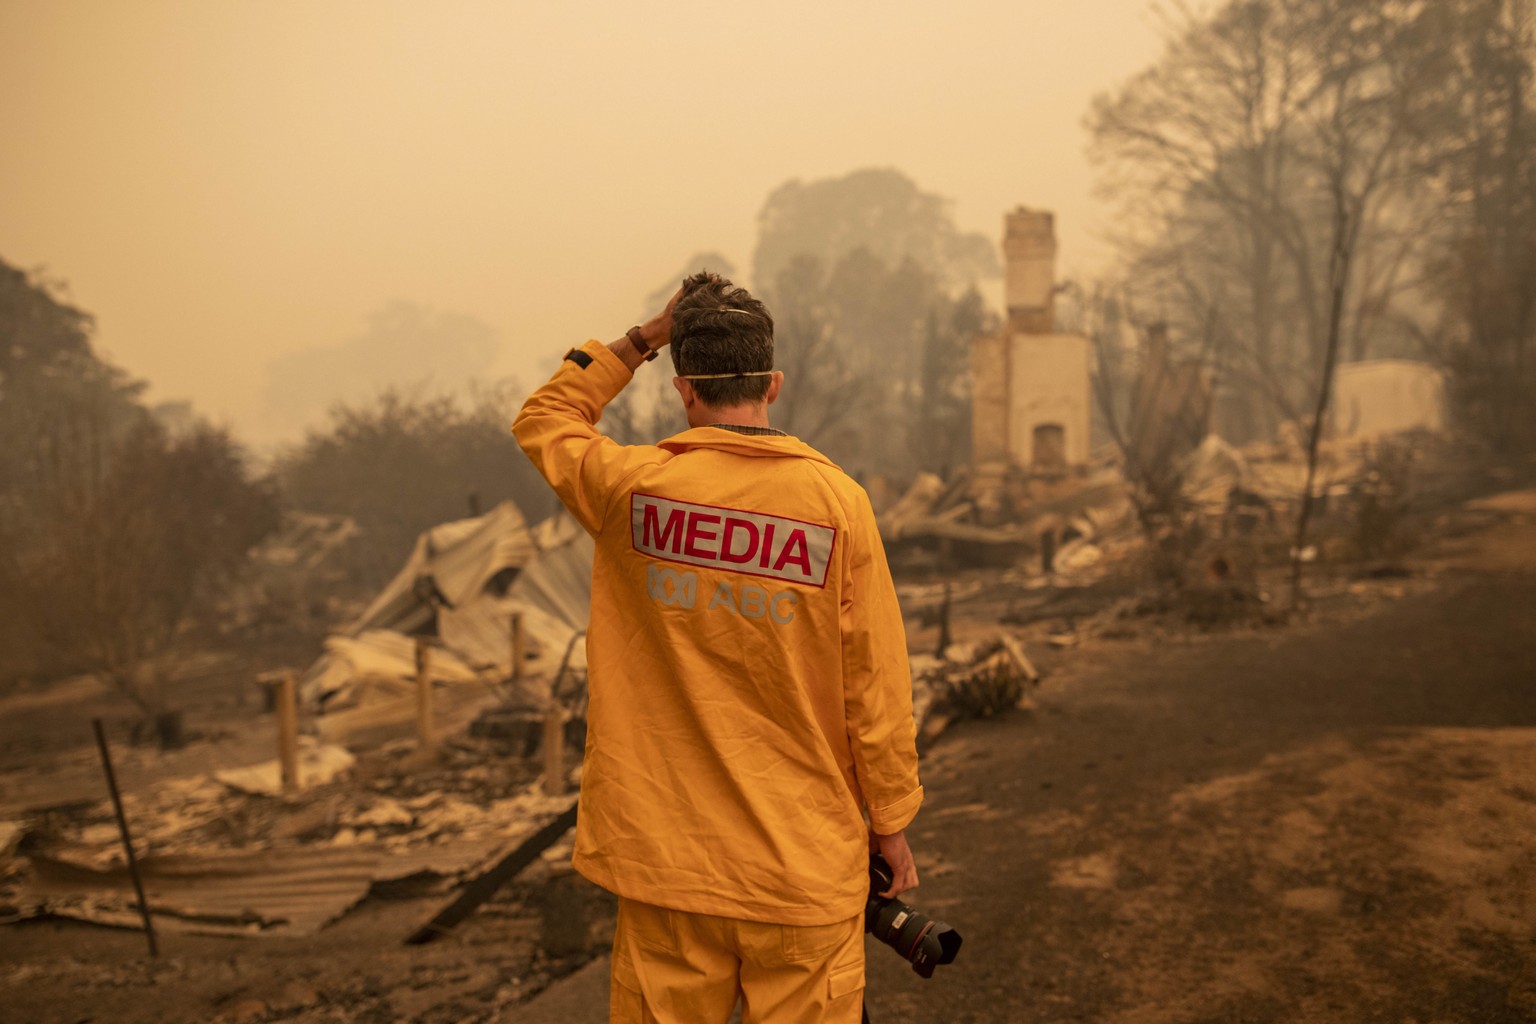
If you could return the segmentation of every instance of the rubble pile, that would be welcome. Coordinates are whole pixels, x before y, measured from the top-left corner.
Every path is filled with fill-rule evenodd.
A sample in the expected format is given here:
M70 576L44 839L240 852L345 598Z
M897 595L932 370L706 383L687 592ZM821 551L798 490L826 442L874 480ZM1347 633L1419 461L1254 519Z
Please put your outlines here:
M951 644L938 656L915 656L911 661L914 691L914 713L918 726L919 746L925 748L955 720L989 717L1023 706L1028 687L1039 682L1040 674L1025 654L1021 644L1010 634L1003 632L976 644Z
M366 899L442 894L517 857L534 857L567 828L574 801L560 743L536 766L537 733L511 752L470 729L486 712L574 725L585 711L585 668L579 639L586 625L592 541L565 516L529 528L510 502L485 515L440 525L424 533L404 566L347 629L331 637L308 673L263 673L272 720L240 723L241 735L276 728L275 745L243 746L238 754L206 741L138 776L123 801L149 908L158 929L226 935L301 935L316 931ZM88 799L19 796L0 821L0 923L57 915L137 928L140 912L116 817L105 790L92 787ZM323 537L344 543L349 530L321 523ZM124 759L142 769L135 751ZM276 746L278 758L259 760Z
M367 900L446 894L525 865L556 841L573 809L568 772L554 786L533 760L543 747L580 749L586 698L583 646L592 542L567 519L529 529L509 506L427 532L397 576L304 674L282 673L283 693L298 692L307 715L295 763L269 759L271 744L210 766L228 750L202 739L204 764L193 769L194 750L161 761L164 777L124 795L151 911L158 928L224 935L260 936L312 934ZM1034 645L1064 648L1174 613L1203 626L1264 618L1270 606L1253 573L1262 550L1284 544L1305 473L1294 444L1232 448L1213 435L1189 452L1178 467L1192 566L1174 606L1166 593L1126 595L1131 559L1156 544L1113 455L1097 454L1089 465L1051 474L965 472L948 482L924 474L878 517L893 562L946 570L901 591L907 617L940 629L939 654L912 658L913 700L920 746L927 747L952 721L1002 714L1028 704L1028 690L1041 679L1017 635L1004 630L964 644L949 641L949 608L962 601L986 610L985 628L1008 622ZM14 804L0 816L0 924L51 915L136 928L138 912L111 803L92 788L90 798ZM1438 440L1409 436L1388 447L1330 442L1322 454L1316 558L1329 558L1330 544L1351 543L1361 552L1390 553L1392 532L1430 480L1435 496L1458 486L1456 474L1427 471L1453 462Z
M934 580L978 569L1000 570L1019 587L1079 588L1113 576L1145 576L1195 593L1192 621L1214 624L1263 617L1259 567L1288 564L1307 475L1306 452L1295 436L1283 432L1278 439L1235 447L1213 433L1167 464L1173 493L1154 495L1127 480L1124 454L1112 445L1096 450L1085 465L1045 473L1016 466L963 469L948 481L923 473L896 499L877 509L879 526L893 567ZM1333 563L1392 560L1412 544L1412 516L1461 502L1486 488L1486 461L1464 443L1422 429L1383 437L1327 437L1319 446L1308 541L1301 560Z
M1042 476L1015 470L991 477L963 469L948 484L931 474L921 473L901 498L878 515L879 529L892 561L910 568L924 566L993 566L1016 563L1031 554L1039 554L1043 572L1083 573L1099 562L1103 554L1093 540L1102 535L1115 541L1132 541L1134 529L1126 485L1117 468L1102 459L1098 465L1076 472Z
M261 767L168 781L145 793L129 793L124 802L157 928L224 935L294 935L314 932L369 897L396 898L447 892L570 808L574 796L548 796L531 765L495 763L472 745L444 744L439 757L425 764L405 742L362 761L329 747L329 763L346 765L299 796L284 798L268 787ZM51 915L137 928L138 914L109 801L39 810L0 831L11 856L0 857L0 923Z

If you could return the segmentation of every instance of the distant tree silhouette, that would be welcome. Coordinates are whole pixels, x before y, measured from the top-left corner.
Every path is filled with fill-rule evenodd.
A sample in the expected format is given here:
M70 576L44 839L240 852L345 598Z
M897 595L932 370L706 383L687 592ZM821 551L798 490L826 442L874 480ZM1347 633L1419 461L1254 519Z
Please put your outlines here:
M961 232L955 225L946 199L923 191L903 173L892 168L858 170L843 176L808 182L792 179L771 192L758 216L758 238L753 257L752 279L761 287L771 286L797 256L811 256L830 269L860 248L891 268L910 262L948 288L997 274L998 262L994 241L983 235Z
M227 433L199 424L171 436L137 400L144 386L94 354L90 343L91 317L58 299L51 287L0 262L0 447L0 631L6 632L1 670L52 675L67 671L101 671L147 713L157 707L156 660L177 646L194 610L207 607L243 564L248 549L277 524L276 502L269 489L251 478L242 450Z
M969 450L968 348L972 331L990 326L974 282L997 272L996 246L989 238L957 229L945 199L923 191L898 170L872 169L811 183L790 181L770 194L759 216L759 237L754 256L754 281L776 317L776 358L787 379L774 421L822 449L851 472L909 477L919 469L955 469Z
M158 660L175 650L195 615L213 607L244 566L249 550L279 524L278 502L269 485L251 480L243 451L225 431L202 424L174 437L152 420L143 420L118 442L99 473L67 482L82 489L77 500L62 501L21 558L18 591L27 602L27 617L53 649L80 659L84 668L102 672L147 715L162 711Z
M1157 63L1096 104L1088 122L1109 188L1125 200L1125 221L1140 224L1150 242L1127 246L1139 289L1169 296L1168 317L1185 337L1197 337L1210 309L1219 310L1223 334L1214 354L1226 381L1242 384L1249 398L1271 405L1272 418L1292 420L1301 428L1309 465L1294 540L1293 600L1299 593L1301 564L1313 502L1318 452L1340 354L1366 355L1371 334L1400 327L1391 306L1425 256L1414 248L1428 236L1412 222L1413 203L1436 159L1436 141L1419 128L1442 117L1449 82L1444 41L1460 31L1454 4L1383 4L1370 0L1235 0L1206 15L1179 8L1167 51Z
M375 585L385 581L398 569L421 531L445 521L464 518L471 513L471 495L483 512L503 500L514 500L531 522L555 512L554 498L513 439L509 426L516 407L516 386L509 384L478 396L471 408L448 396L424 396L390 388L368 403L335 405L327 425L278 457L274 473L285 504L299 510L352 516L362 531L360 583Z

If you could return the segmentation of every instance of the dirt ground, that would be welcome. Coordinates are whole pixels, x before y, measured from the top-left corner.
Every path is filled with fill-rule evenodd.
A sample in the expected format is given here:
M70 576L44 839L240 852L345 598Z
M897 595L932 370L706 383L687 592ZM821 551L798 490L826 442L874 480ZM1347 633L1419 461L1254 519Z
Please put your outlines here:
M911 835L925 880L910 902L958 927L966 941L957 963L922 981L888 950L871 946L868 1000L871 1020L1182 1022L1275 1021L1536 1022L1536 498L1528 494L1489 509L1405 563L1409 573L1328 580L1310 616L1292 624L1181 632L1132 618L1109 625L1065 613L1019 629L1047 676L1026 710L953 726L924 757L927 801ZM555 958L542 948L552 889L589 921L589 949L603 946L608 907L599 894L541 874L521 880L444 941L418 948L401 941L441 900L371 900L313 938L251 940L166 936L163 957L151 962L139 934L54 920L0 927L0 1018L9 1021L516 1021L517 1004L591 955L579 950ZM9 703L0 722L13 797L59 716ZM957 639L994 629L1008 599L957 607ZM49 785L87 785L85 768L58 776ZM916 632L914 648L933 643L929 630Z
M956 925L967 938L958 962L924 984L891 956L871 957L869 1001L872 1020L1179 1022L1524 1022L1536 1019L1536 506L1527 495L1506 521L1415 561L1418 584L1357 614L1246 634L1100 641L1090 656L1062 663L1039 691L1032 714L959 725L932 751L926 767L927 802L913 838L926 879L913 902Z

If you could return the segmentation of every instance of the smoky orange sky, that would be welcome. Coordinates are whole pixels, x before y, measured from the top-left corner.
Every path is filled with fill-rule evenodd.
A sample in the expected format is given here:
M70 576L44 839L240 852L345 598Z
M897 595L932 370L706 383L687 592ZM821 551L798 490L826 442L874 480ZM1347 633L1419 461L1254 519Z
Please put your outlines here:
M235 2L3 0L0 24L0 259L68 282L70 299L97 317L99 350L151 385L150 400L185 399L256 444L297 438L307 423L275 409L267 386L272 362L302 350L335 347L362 333L369 315L399 299L485 324L496 344L483 373L536 383L570 343L618 336L642 314L644 299L698 251L719 250L746 274L763 199L784 180L828 178L866 167L897 167L924 189L949 198L959 226L998 238L1003 211L1021 203L1057 211L1063 274L1097 266L1107 209L1094 201L1082 121L1090 100L1156 59L1161 43L1145 0L713 3ZM419 372L444 388L466 383L442 374L424 345ZM337 397L347 395L346 370L333 381Z

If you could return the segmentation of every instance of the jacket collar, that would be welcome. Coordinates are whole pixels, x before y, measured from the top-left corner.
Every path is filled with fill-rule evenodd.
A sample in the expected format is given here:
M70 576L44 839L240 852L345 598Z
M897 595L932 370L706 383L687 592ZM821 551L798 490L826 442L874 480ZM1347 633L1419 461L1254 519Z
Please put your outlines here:
M716 427L705 426L686 430L659 442L658 447L676 454L698 449L725 451L740 455L766 457L799 457L835 466L827 457L801 440L792 436L746 435Z

